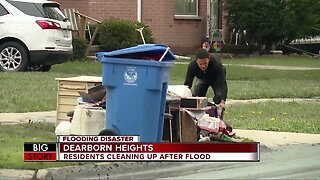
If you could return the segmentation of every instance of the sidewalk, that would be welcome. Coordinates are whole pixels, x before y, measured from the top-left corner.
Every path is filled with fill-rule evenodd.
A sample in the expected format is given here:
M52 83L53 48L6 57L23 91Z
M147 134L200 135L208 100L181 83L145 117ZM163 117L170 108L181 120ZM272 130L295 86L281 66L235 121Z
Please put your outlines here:
M248 130L234 129L234 132L236 132L236 135L242 137L248 138L256 141L261 143L261 144L266 146L271 149L276 146L286 145L293 144L320 144L320 134L314 134L298 133L282 132L268 131L252 130Z
M56 111L47 111L45 112L37 112L19 113L0 113L0 124L9 124L28 123L29 121L36 122L46 122L55 123L56 119Z

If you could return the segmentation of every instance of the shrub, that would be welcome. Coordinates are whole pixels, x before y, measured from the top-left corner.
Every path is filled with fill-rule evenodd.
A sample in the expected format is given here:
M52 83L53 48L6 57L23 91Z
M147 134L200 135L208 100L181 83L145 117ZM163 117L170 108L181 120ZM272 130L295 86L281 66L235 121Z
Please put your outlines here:
M133 46L138 44L142 44L142 40L140 36L139 32L136 31L137 28L145 26L143 23L141 23L134 21L119 19L112 18L106 20L101 23L99 30L99 36L98 40L99 44L101 44L102 49L106 51L110 51L124 48ZM144 37L147 43L151 43L153 42L152 37L152 33L150 29L146 27L143 31Z
M85 59L85 53L87 49L88 45L88 43L86 39L78 37L73 37L73 43L72 41L73 47L73 60L78 59Z

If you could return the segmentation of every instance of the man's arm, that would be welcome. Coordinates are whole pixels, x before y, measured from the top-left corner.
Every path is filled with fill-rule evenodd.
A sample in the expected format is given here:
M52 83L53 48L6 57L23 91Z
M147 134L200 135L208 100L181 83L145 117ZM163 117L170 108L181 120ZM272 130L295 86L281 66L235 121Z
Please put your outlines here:
M188 66L188 67L185 79L184 85L186 85L190 88L188 89L191 89L194 77L194 72L195 70L192 64L192 61Z
M215 97L214 98L215 103L220 103L222 107L223 106L225 105L225 102L227 98L227 94L228 90L226 79L226 73L224 68L220 61L218 63L215 70L216 73L214 79L213 84L214 82L213 88Z

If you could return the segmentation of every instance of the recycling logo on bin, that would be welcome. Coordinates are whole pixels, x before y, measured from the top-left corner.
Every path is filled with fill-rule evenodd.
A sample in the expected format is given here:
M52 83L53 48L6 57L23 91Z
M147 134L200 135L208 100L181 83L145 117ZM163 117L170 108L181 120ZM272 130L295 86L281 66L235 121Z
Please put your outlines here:
M136 67L126 67L126 69L124 73L124 79L126 83L123 84L126 85L138 85L135 82L137 81L138 75L137 70L136 72Z

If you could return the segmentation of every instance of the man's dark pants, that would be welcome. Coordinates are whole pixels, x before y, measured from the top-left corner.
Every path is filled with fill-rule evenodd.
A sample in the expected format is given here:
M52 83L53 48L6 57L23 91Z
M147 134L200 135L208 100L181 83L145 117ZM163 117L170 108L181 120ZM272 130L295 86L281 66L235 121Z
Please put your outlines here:
M208 81L200 79L198 79L198 81L194 89L193 96L204 97L206 96L207 91L210 85L214 92L213 102L214 100L215 104L220 104L221 100L221 94L217 92L214 90L214 86L213 82ZM223 67L224 73L226 76L226 69L227 68Z
M205 97L207 93L209 87L212 86L210 87L214 90L214 86L212 82L207 81L199 79L198 79L197 83L194 89L193 96L198 97L196 96L201 97ZM219 104L221 101L221 95L220 95L216 92L214 91L214 95L213 100L216 104Z

